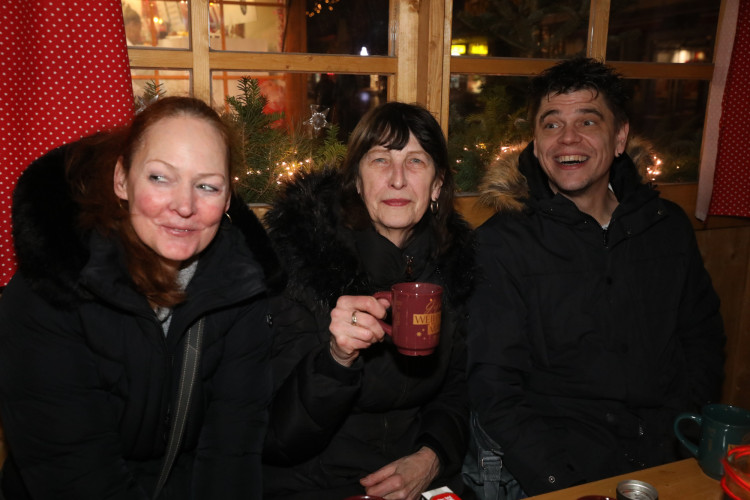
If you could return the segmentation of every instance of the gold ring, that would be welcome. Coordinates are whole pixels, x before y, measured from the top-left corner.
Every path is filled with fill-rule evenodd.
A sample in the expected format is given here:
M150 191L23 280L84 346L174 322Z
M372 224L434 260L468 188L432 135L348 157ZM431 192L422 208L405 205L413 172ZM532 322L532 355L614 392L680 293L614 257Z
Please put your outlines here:
M357 325L357 318L356 316L357 310L354 310L351 317L351 324L353 325Z

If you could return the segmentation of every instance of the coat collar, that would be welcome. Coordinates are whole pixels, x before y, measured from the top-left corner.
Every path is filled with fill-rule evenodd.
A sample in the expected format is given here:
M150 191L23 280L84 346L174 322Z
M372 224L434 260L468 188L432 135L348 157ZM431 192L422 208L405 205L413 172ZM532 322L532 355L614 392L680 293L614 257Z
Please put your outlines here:
M549 186L547 177L533 152L533 141L524 147L520 146L509 148L510 152L501 154L496 161L491 164L480 186L480 199L483 204L490 206L501 212L521 212L539 203L544 204L561 197L554 194ZM610 183L621 205L636 201L643 202L643 198L649 198L658 194L650 185L643 184L639 172L648 161L648 155L643 152L649 147L637 139L628 144L628 152L614 159L610 172ZM652 191L651 196L643 194L645 190ZM635 163L630 157L637 158Z
M265 219L273 243L289 277L288 293L319 310L325 311L330 309L341 294L368 294L373 292L357 247L357 239L351 230L343 226L341 219L341 206L339 198L340 176L334 169L320 172L310 172L300 175L284 188ZM436 259L435 263L446 282L448 300L458 302L464 300L472 287L473 253L471 231L466 223L457 213L449 219L453 241L447 251Z

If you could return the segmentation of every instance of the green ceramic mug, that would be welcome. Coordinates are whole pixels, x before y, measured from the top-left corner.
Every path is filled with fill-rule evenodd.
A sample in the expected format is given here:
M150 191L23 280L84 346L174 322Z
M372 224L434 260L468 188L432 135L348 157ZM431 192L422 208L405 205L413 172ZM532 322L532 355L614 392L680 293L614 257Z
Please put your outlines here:
M700 415L693 413L682 413L677 416L674 423L674 431L676 436L691 454L696 457L702 470L708 475L719 480L723 474L722 459L733 446L750 442L750 411L735 406L720 404L711 404L703 407ZM680 429L680 423L684 420L691 420L700 426L700 434L699 443L697 444L686 438Z

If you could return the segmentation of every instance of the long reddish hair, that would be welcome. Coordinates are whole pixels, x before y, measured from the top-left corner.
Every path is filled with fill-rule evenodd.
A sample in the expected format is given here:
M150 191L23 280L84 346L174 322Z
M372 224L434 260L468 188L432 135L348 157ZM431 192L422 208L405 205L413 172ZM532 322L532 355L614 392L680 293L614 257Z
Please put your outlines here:
M164 307L172 307L184 300L184 294L177 284L175 271L164 265L161 257L141 241L131 225L127 201L119 199L114 192L114 174L115 166L120 158L126 175L130 170L133 157L142 145L145 133L164 119L180 116L194 117L204 120L215 128L224 140L226 148L227 173L231 174L235 151L235 135L230 126L209 106L199 99L188 97L167 97L158 100L139 113L128 127L92 136L77 142L70 149L66 159L67 178L74 197L81 209L79 221L83 230L97 230L110 237L119 237L124 247L130 276L136 289L143 293L151 304Z

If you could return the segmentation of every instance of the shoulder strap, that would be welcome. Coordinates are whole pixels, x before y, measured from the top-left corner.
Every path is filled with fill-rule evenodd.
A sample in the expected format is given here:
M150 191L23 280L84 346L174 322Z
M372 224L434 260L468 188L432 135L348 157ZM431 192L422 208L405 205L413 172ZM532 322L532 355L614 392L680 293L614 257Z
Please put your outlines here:
M167 479L179 449L189 409L194 383L197 377L200 358L204 323L202 316L188 331L185 344L181 375L177 396L175 416L169 437L167 451L164 458L160 475L152 498L157 499Z

